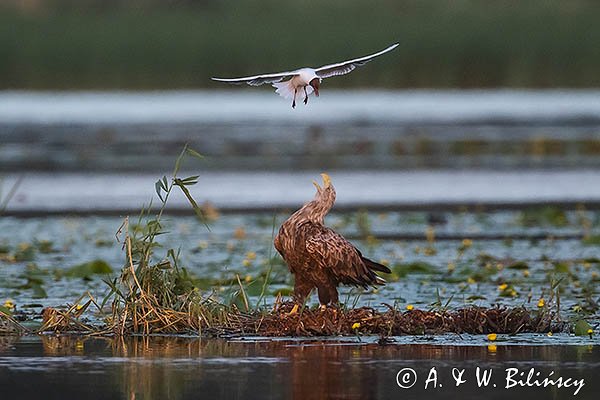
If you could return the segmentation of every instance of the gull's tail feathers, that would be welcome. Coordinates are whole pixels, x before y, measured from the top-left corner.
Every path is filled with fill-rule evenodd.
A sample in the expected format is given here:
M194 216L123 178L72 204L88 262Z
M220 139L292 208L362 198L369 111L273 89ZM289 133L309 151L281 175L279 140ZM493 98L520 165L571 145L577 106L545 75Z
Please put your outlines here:
M286 99L293 99L294 97L295 90L293 85L291 79L287 81L273 83L272 86L276 88L275 92L281 96ZM303 101L305 96L303 88L298 88L296 92L296 99L295 97L296 102ZM306 88L306 92L309 96L313 91L312 86L308 85Z

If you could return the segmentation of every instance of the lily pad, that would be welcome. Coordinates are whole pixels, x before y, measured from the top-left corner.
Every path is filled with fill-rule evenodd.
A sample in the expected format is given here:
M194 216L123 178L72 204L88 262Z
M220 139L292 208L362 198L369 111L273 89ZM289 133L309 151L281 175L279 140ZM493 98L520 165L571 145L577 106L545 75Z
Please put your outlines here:
M522 211L519 220L520 224L524 226L537 226L542 225L560 227L568 226L569 222L565 210L554 206L544 206L546 207L533 208Z
M94 275L101 274L109 274L113 272L112 268L106 261L99 259L77 265L69 269L65 272L65 276L76 278L90 278Z
M512 269L522 270L526 270L529 269L529 266L527 262L523 261L516 261L508 266L507 268Z
M592 329L591 325L586 321L582 319L583 320L578 320L575 324L574 328L574 332L576 336L588 336L589 334L589 330Z
M392 267L392 271L393 275L400 277L404 277L410 274L436 274L440 271L433 265L425 262L416 261L416 262L397 264Z

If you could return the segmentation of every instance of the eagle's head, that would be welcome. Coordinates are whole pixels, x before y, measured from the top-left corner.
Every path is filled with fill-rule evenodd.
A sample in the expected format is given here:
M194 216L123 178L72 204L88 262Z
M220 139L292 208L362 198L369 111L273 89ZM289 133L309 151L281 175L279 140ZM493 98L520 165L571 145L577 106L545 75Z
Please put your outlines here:
M321 187L318 182L314 181L312 182L316 189L317 189L316 198L330 197L332 194L335 200L335 190L331 182L329 175L325 173L320 173L323 181L323 186Z
M316 222L323 223L324 216L327 214L334 204L336 197L336 192L331 182L329 175L323 172L321 175L323 182L323 186L321 186L315 180L313 184L317 190L314 201L310 202L311 215L311 219Z

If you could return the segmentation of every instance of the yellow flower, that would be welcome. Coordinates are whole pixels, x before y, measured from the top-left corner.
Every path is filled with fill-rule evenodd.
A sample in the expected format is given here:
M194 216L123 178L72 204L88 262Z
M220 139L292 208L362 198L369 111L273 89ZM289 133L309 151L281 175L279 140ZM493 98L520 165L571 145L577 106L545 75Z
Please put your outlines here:
M548 337L549 335L549 337L553 336L553 334L550 330L547 334Z
M77 311L81 310L83 307L81 304L77 304L75 308L76 308Z
M471 247L473 243L474 242L470 239L463 239L462 242L462 246L466 248Z
M406 310L411 311L415 308L414 307L412 304L408 304L406 307Z
M250 266L251 265L251 261L247 259L245 259L242 261L242 265L246 267Z
M487 335L487 339L490 341L496 341L497 337L497 334L495 333L491 333Z
M545 300L542 298L540 298L537 305L539 309L540 308L541 308L545 306Z
M244 279L246 283L247 282L251 282L253 278L252 277L251 275L246 275Z
M587 334L589 334L591 336L593 333L593 328L592 330L591 328L587 330Z
M361 324L359 322L355 322L352 326L352 329L355 330L359 328L360 328Z
M496 353L497 349L497 346L494 344L489 344L487 347L488 351L491 353Z
M476 283L475 279L471 278L473 277L468 277L467 282L468 284L472 284Z
M523 272L523 276L525 277L529 277L530 275L530 274L529 270L524 270Z
M10 310L12 310L14 309L16 305L12 299L7 299L4 303L4 307Z
M449 264L448 262L447 271L450 273L454 271L456 267L454 263L450 262Z
M250 251L246 253L246 259L251 260L257 259L256 258L256 253L252 251Z
M508 287L509 286L505 283L502 284L498 286L498 290L503 291L507 289Z

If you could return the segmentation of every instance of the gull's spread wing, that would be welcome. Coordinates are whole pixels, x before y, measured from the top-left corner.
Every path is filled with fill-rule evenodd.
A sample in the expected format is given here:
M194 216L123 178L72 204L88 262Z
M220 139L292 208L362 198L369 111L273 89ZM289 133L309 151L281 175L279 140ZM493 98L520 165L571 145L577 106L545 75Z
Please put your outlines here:
M240 78L219 78L213 77L212 80L234 84L241 84L245 83L252 86L257 86L261 85L265 83L271 83L283 81L286 77L290 77L298 74L298 70L294 71L276 73L272 73Z
M316 74L321 78L326 78L334 76L343 75L353 71L356 67L361 66L369 62L374 58L390 51L396 48L400 43L395 43L387 48L374 54L338 63L327 65L320 67L315 70Z

